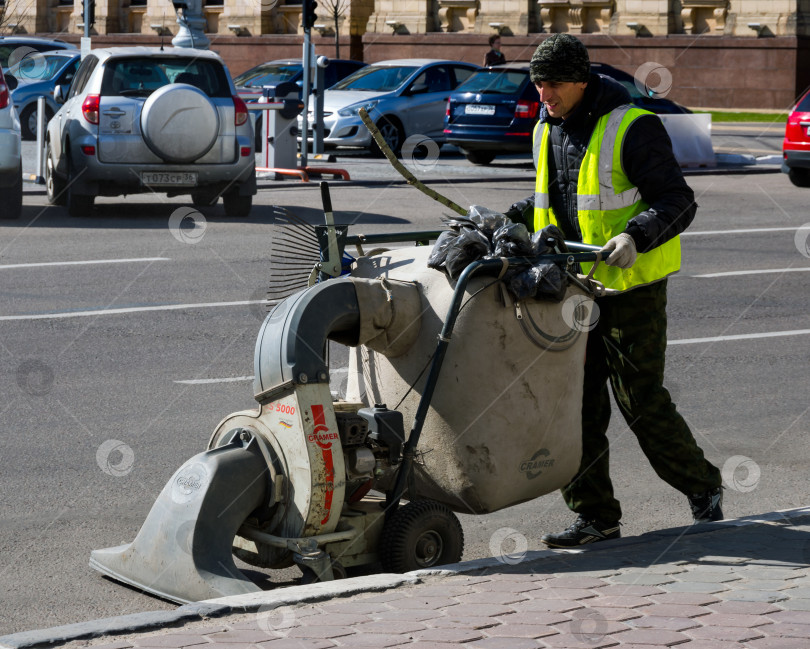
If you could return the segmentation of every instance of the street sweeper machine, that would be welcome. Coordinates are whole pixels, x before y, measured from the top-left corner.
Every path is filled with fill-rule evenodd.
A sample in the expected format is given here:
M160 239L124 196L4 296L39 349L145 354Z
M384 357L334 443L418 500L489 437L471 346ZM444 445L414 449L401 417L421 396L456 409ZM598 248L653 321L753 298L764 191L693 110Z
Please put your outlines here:
M351 236L346 227L334 224L327 185L322 183L326 224L315 228L290 216L276 222L274 253L289 262L275 267L271 295L277 302L262 324L255 346L253 391L258 408L227 415L215 429L205 450L191 458L169 478L132 544L92 551L90 565L107 576L171 601L183 603L261 590L236 567L234 558L267 571L298 565L306 581L331 580L358 566L374 566L391 573L459 562L464 547L463 532L456 513L486 514L547 494L564 486L578 470L581 454L580 415L586 337L596 284L579 271L602 258L597 248L537 235L528 245L526 236L496 238L493 228L511 227L505 218L458 208L446 231ZM351 347L346 395L339 400L330 390L329 340ZM296 263L307 265L302 289L295 276ZM545 281L553 295L539 297ZM525 291L526 279L534 277L533 291ZM439 238L435 246L414 245ZM355 258L346 251L353 244L358 250ZM490 245L486 255L474 247Z

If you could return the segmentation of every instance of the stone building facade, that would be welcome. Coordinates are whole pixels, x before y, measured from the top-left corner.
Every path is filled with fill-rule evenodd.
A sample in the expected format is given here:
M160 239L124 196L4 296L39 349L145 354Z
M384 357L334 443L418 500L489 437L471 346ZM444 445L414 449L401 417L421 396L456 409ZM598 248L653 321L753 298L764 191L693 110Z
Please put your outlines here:
M537 44L551 32L569 32L580 36L592 52L592 59L615 65L634 75L639 66L655 61L672 74L673 87L670 98L690 106L785 109L810 83L810 0L319 0L313 38L318 53L334 57L339 43L340 55L370 62L408 56L456 59L481 64L489 35L499 33L508 60L528 60ZM265 60L301 55L301 0L201 0L211 47L222 54L234 75ZM179 31L171 0L96 0L93 46L127 44L156 45ZM0 31L55 36L77 43L82 33L82 0L0 0Z
M684 34L751 37L776 36L810 36L810 0L320 0L318 10L318 31L327 36L337 31L340 35L454 33L489 34L497 31L505 36L563 32L586 34L653 36ZM241 36L301 33L301 0L203 0L208 33ZM170 0L96 0L94 34L176 32L175 14ZM17 33L81 33L82 0L0 0Z

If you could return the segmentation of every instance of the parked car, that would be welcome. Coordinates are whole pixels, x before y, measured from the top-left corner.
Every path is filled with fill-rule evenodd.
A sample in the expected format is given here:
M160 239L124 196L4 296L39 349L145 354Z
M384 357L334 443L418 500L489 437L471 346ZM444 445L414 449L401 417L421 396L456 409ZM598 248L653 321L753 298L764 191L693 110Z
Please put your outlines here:
M358 70L326 91L324 97L324 143L328 148L341 146L377 150L357 111L364 106L380 130L388 146L397 154L408 136L417 134L424 135L440 143L444 142L443 117L449 93L481 67L459 61L424 59L399 59L378 62ZM309 114L310 124L315 115Z
M12 78L8 84L0 69L0 215L4 218L17 218L21 215L22 195L22 170L20 122L10 95L15 82Z
M450 96L446 109L444 131L447 142L459 147L467 159L476 164L489 164L499 154L531 151L533 130L540 113L540 99L537 91L529 76L529 63L511 63L480 70L457 88ZM635 105L655 113L687 113L692 111L667 99L645 96L636 87L633 76L606 64L591 63L592 71L614 78L627 88Z
M54 88L58 85L69 87L81 60L80 53L76 50L56 50L42 54L36 61L27 57L9 68L7 75L13 75L18 82L18 86L11 94L21 121L23 140L35 140L37 131L37 101L40 96L45 97L46 103L45 109L46 121L51 119L59 107L53 97Z
M532 151L532 132L539 115L540 102L538 92L529 78L529 63L514 63L482 69L457 88L450 96L446 106L444 133L448 143L458 146L469 161L478 164L488 164L499 154Z
M591 71L613 78L624 86L630 94L632 103L638 107L657 114L690 114L691 110L669 99L645 94L640 90L634 76L610 65L602 63L591 63Z
M67 93L64 86L55 87L54 97L64 104L47 125L45 177L49 202L67 205L70 215L85 215L92 209L94 197L150 192L166 193L170 196L190 194L194 205L214 204L221 194L226 215L247 216L256 190L253 132L245 102L239 98L223 60L213 52L194 49L143 47L126 47L92 50L83 60Z
M74 50L78 49L73 45L64 41L20 36L0 36L0 65L5 73L10 64L8 63L10 59L12 64L16 63L36 52L44 52L69 49Z
M782 171L788 174L789 178L794 185L800 187L810 187L810 90L801 97L790 113L786 125L783 143L783 160Z
M258 99L262 94L262 89L267 86L273 87L284 82L296 83L301 88L303 84L303 59L284 59L266 62L252 68L234 78L234 84L241 97L246 101ZM352 60L336 59L330 59L324 71L325 87L328 88L347 76L366 65L362 62Z
M282 59L266 62L254 67L234 78L234 83L241 98L248 103L256 101L263 93L265 87L275 87L284 82L295 83L299 89L299 100L302 96L303 78L303 59ZM330 59L324 71L324 87L328 88L347 76L366 65L362 62L352 60L336 59ZM254 118L254 127L256 134L256 149L261 152L261 137L263 121L261 111L250 111Z

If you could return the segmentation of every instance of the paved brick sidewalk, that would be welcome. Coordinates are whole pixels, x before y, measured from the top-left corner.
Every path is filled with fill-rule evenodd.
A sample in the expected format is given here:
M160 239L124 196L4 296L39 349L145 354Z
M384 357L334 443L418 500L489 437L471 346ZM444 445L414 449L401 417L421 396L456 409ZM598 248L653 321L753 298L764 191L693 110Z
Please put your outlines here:
M231 649L325 649L331 647L400 647L414 644L423 649L448 649L462 647L519 649L538 647L592 649L623 646L644 649L674 646L692 649L807 649L810 645L810 514L807 509L770 516L772 520L675 529L589 546L581 551L532 553L519 563L517 557L502 557L485 568L462 574L414 573L419 581L375 594L362 593L312 604L292 606L258 605L256 596L244 596L245 605L252 603L254 612L118 639L109 637L91 642L94 649L124 649L128 647ZM70 647L89 646L86 642L73 642Z

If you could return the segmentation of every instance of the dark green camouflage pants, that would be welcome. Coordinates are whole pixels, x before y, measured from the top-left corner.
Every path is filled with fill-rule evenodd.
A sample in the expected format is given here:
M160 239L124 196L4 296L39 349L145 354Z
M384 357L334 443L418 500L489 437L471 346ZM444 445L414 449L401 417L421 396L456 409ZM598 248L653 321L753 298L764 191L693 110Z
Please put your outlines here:
M570 509L588 518L595 518L607 523L620 521L621 507L614 494L609 472L609 446L606 434L610 418L611 407L607 385L608 379L618 407L658 476L684 494L701 493L721 485L720 471L706 460L686 422L678 412L663 384L666 346L666 280L618 295L596 299L600 319L590 332L587 345L582 415L583 453L580 469L574 479L561 492Z

